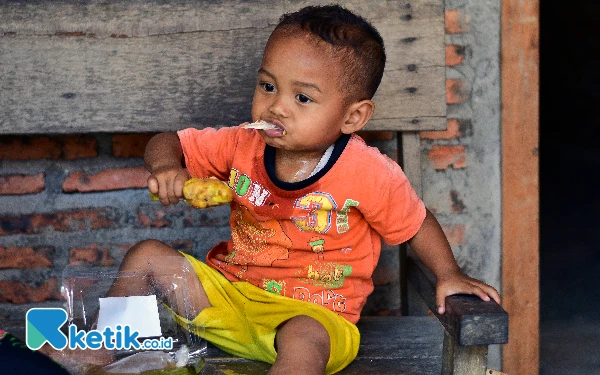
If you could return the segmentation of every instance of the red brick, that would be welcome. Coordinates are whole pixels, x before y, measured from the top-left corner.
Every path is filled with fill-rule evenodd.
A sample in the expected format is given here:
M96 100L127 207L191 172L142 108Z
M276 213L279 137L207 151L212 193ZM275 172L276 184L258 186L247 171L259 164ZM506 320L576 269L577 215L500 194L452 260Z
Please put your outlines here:
M35 283L26 283L14 280L6 280L0 281L0 303L10 303L19 304L35 302L42 302L48 300L56 300L61 298L57 288L57 280L53 278L41 284Z
M80 158L93 157L97 157L97 143L95 138L86 136L65 136L57 137L35 136L2 136L0 139L0 159L14 160L53 159L61 159L72 160Z
M98 156L97 147L97 143L96 139L91 137L77 136L71 137L58 137L62 144L62 157L67 160L71 160L83 158L92 158Z
M168 227L172 225L172 219L167 215L166 208L155 206L151 207L146 204L138 209L138 219L142 226L159 228ZM180 206L185 203L179 203Z
M456 169L462 168L466 168L466 152L464 146L446 146L436 145L430 150L428 155L433 167L437 170L444 170L451 166Z
M391 140L395 137L393 132L385 131L360 131L356 133L364 140L367 141L384 141Z
M106 208L99 208L95 209L87 209L68 211L64 211L52 213L15 216L0 216L0 235L17 234L30 234L39 233L50 230L54 230L66 232L106 228L114 228L119 226L118 215L114 209Z
M446 100L447 104L458 104L468 99L469 97L469 92L466 86L462 80L454 79L448 79L446 82Z
M89 175L82 172L73 172L66 178L62 186L64 192L80 192L103 191L136 188L147 188L147 179L150 174L143 166L137 168L125 168L105 170L93 175Z
M449 9L445 11L445 30L446 34L458 34L465 33L469 31L468 26L469 20L466 14L456 9Z
M446 63L447 66L454 66L462 64L464 59L464 53L465 49L464 46L456 45L447 45L445 49Z
M114 157L143 157L147 143L157 133L144 133L140 134L117 134L113 135L112 152Z
M465 243L465 225L461 224L457 224L453 225L443 225L442 227L445 234L451 246L456 246L461 245Z
M442 139L454 139L458 138L462 135L460 130L459 121L456 119L447 119L447 129L443 131L426 131L420 132L421 139L429 139L433 140Z
M54 252L54 248L48 246L38 247L18 247L14 246L6 248L0 247L0 268L16 268L20 269L27 268L42 268L53 267L53 262L52 260Z
M60 158L61 150L56 140L48 137L28 137L2 136L0 139L0 159L15 160L48 159L56 159Z
M216 209L210 208L200 209L194 208L182 202L174 206L163 207L159 202L142 203L137 210L138 218L135 223L136 227L149 227L158 228L182 225L185 227L203 227L208 226L212 227L229 225L229 216L227 211L220 210L215 214Z
M38 193L44 190L45 186L45 178L43 173L35 175L25 175L19 174L0 176L0 195L11 195L34 194Z
M115 264L115 260L111 255L111 246L93 244L85 248L71 248L69 252L69 264L81 266L110 266ZM118 247L123 251L126 251L123 245Z

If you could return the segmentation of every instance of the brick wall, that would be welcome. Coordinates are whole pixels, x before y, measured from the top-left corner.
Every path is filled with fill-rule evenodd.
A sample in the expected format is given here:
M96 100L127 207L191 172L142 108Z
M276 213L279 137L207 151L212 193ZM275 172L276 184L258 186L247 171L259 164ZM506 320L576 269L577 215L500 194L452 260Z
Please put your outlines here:
M151 201L145 188L148 173L143 166L143 154L145 146L152 134L94 134L66 136L0 136L0 319L23 320L26 312L31 307L62 306L60 291L62 271L66 265L74 265L100 268L118 266L128 248L142 239L153 238L163 240L178 249L201 256L215 243L228 237L226 207L196 210L184 204L165 208L160 203Z
M183 204L167 207L150 200L146 188L148 173L143 166L143 153L147 142L153 134L91 134L64 136L0 136L0 320L23 320L27 310L32 307L62 306L63 300L61 296L62 272L67 265L83 266L99 270L118 266L127 250L138 241L149 238L159 239L178 249L202 258L213 245L229 237L227 206L198 210ZM361 133L367 141L392 157L396 156L395 135L389 132ZM397 267L386 267L377 273L377 283L383 288L391 288L385 285L398 279ZM385 298L388 292L381 290L370 312L398 310L398 302L394 301L391 307ZM393 251L387 257L396 257Z
M453 170L463 170L467 168L468 150L468 140L472 135L472 128L471 119L453 116L449 114L447 121L447 129L443 131L426 131L419 133L422 141L422 152L426 157L426 161L423 165L424 172L424 198L427 205L438 218L447 237L456 254L461 246L466 245L466 223L458 216L466 209L460 198L460 194L448 180L452 178ZM449 108L469 102L470 97L470 90L464 79L458 78L446 78L446 102ZM445 14L445 26L447 35L460 35L468 32L468 20L464 13L456 9L446 9ZM466 45L446 42L446 66L450 69L462 66L465 60ZM439 182L445 183L445 188L443 192L449 199L445 202L440 201L439 197L428 199L431 195L431 171L436 172L435 177ZM449 204L449 215L445 213L443 203ZM434 194L440 194L439 188Z

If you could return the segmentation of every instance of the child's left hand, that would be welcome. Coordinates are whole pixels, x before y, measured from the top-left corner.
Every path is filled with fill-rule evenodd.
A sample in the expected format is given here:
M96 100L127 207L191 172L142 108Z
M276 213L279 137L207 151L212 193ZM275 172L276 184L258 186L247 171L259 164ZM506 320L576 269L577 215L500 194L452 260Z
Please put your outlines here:
M491 286L481 281L467 276L459 271L448 276L438 278L436 294L436 304L439 314L444 314L446 310L445 304L445 300L447 296L458 294L470 294L478 296L485 301L489 301L492 299L499 304L501 303L501 299L499 293Z

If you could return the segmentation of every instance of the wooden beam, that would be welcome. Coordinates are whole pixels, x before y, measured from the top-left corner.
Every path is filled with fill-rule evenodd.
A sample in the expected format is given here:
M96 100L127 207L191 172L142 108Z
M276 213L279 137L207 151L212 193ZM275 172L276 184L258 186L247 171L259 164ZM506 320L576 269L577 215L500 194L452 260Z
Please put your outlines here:
M192 0L144 1L125 0L120 1L58 2L30 1L0 2L0 105L2 116L0 120L0 134L115 132L146 132L176 130L187 127L234 125L250 120L250 107L264 46L280 15L321 1L311 0L274 2L265 0L246 2L231 0L204 2ZM339 2L369 19L377 28L385 41L387 63L381 85L374 99L377 110L366 130L440 130L445 128L446 105L445 101L444 24L443 2L439 0L406 0L394 2L365 2L361 0L346 0Z
M510 316L509 326L510 336L509 343L503 347L503 370L509 374L532 375L539 373L539 158L538 154L539 134L539 0L502 0L501 60L502 102L502 249L502 284L503 304Z
M407 256L408 280L417 291L448 333L452 336L458 346L475 346L506 343L508 339L508 316L501 306L492 300L488 302L482 300L478 297L471 295L453 295L446 298L446 313L442 315L438 314L435 298L437 281L435 277L413 253Z

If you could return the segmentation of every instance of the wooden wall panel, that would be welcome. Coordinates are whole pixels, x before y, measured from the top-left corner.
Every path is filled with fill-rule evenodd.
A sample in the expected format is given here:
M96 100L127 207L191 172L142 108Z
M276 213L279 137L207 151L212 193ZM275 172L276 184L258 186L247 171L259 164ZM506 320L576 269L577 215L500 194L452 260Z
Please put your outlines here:
M189 0L157 1L131 1L104 2L44 1L1 2L0 10L0 134L159 131L174 130L189 126L233 125L248 120L256 73L266 40L281 14L319 1L193 1ZM442 0L372 1L349 0L342 3L367 18L379 29L386 43L388 63L380 91L376 96L377 114L366 129L407 130L445 129L445 101L444 20Z

